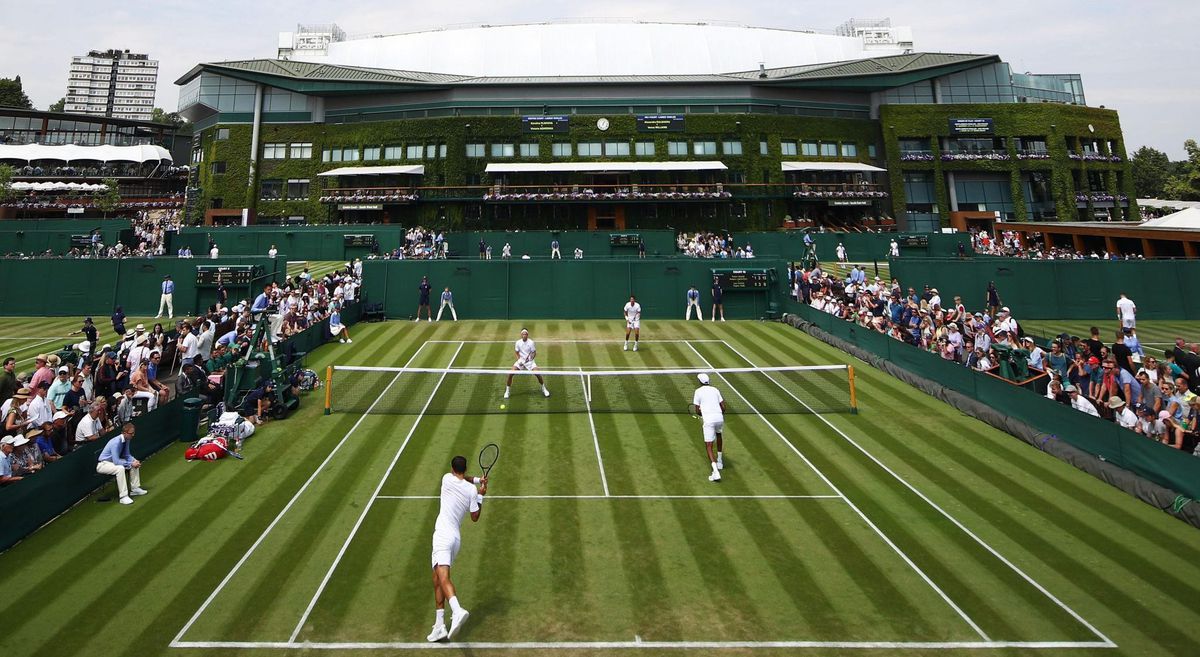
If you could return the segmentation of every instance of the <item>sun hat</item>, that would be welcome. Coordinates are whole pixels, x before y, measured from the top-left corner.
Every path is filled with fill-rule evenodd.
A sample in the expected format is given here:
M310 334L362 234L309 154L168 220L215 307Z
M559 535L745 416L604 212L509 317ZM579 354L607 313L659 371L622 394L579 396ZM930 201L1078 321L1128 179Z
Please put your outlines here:
M17 437L13 436L6 436L0 440L0 444L14 445Z
M47 361L47 357L48 358L46 354L39 354L35 356L34 360L37 361Z
M1107 405L1110 409L1116 409L1121 407L1125 405L1125 401L1119 397L1114 395L1108 400Z
M46 359L47 363L52 367L57 366L61 360L58 355L54 354L49 354Z
M1068 384L1062 389L1066 392L1078 392L1078 388L1074 385L1072 384Z

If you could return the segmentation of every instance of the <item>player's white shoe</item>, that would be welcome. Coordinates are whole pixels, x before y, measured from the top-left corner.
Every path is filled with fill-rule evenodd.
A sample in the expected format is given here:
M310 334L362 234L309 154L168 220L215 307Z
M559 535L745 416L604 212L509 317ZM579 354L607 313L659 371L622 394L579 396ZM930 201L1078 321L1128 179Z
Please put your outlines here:
M713 471L708 478L709 481L714 482L718 482L721 480L721 476L719 472Z
M465 609L461 609L461 613L453 616L450 628L446 638L453 639L460 632L462 627L469 617L469 612Z
M545 397L550 397L550 393L548 389L543 388L543 390L542 391Z
M448 637L448 633L444 624L437 624L433 626L431 633L427 637L427 642L437 642Z
M509 399L510 395L510 392L507 388L503 396L504 399Z
M348 338L346 340L347 343L352 343L353 341L352 339Z
M635 342L633 349L634 353L638 351L638 343Z
M341 339L340 338L339 343L344 344L346 343L346 341L345 339Z
M627 342L625 342L623 346L623 351L628 351L628 349L629 347Z

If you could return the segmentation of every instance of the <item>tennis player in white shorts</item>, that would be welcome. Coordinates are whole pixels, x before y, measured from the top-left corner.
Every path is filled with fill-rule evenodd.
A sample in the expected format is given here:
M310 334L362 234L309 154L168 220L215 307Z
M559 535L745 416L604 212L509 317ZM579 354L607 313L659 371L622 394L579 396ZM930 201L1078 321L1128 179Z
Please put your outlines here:
M467 462L464 456L456 456L451 461L452 471L442 476L440 496L440 509L432 539L432 555L433 585L435 593L435 622L427 640L433 642L455 637L469 616L469 612L461 606L457 598L455 588L450 578L450 569L461 545L460 527L465 516L469 513L473 523L478 521L487 487L487 479L468 479L465 475ZM444 618L445 606L448 602L451 608L452 616L450 628L446 629Z
M545 397L549 397L550 393L546 387L543 377L537 373L538 368L535 361L536 355L536 347L534 341L529 338L529 333L527 329L521 329L521 339L515 342L514 349L517 360L512 367L512 372L508 375L504 395L505 400L509 398L514 374L519 371L528 371L534 373Z
M708 373L701 373L696 376L701 385L695 390L692 404L694 413L700 413L703 423L703 436L707 453L712 469L709 480L718 483L721 479L720 472L723 468L723 431L726 406L720 391L711 385ZM714 454L714 441L716 450Z
M624 305L623 310L624 317L626 321L626 332L623 350L629 350L629 339L631 332L634 337L634 342L633 351L637 352L640 338L640 318L642 309L635 296L631 296L628 303Z

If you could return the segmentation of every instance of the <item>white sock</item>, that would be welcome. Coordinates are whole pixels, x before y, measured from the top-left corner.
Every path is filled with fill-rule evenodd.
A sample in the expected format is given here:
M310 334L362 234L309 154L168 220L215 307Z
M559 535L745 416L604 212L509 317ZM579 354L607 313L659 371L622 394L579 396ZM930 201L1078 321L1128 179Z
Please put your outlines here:
M511 389L511 387L510 386L506 386L506 393L509 393Z
M545 385L542 386L542 391L544 392L548 392L548 391Z
M710 463L712 469L714 473L718 472L718 468L716 463L714 463L716 462Z
M717 462L722 464L723 460L723 453L719 451L717 453Z
M444 618L445 612L444 608L436 609L435 616L435 626L444 626Z
M457 596L453 596L448 601L452 610L453 614L456 616L460 615L463 609L462 608L458 601Z

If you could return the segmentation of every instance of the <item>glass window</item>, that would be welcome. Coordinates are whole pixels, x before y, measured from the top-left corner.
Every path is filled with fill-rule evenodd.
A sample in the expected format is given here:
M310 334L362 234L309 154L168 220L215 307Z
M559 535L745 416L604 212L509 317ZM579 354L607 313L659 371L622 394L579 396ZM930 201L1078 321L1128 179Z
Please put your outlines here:
M796 142L790 141L781 141L781 154L784 156L793 156L797 155L797 146Z
M655 155L655 142L651 141L640 141L635 144L635 152L637 156L651 157Z
M604 154L609 157L620 156L630 156L630 145L628 142L608 141L604 145Z
M535 158L540 156L540 145L535 142L533 143L524 143L520 144L520 157L530 157Z
M423 145L408 145L406 148L406 159L415 160L422 159Z
M599 142L582 142L577 145L577 152L580 157L598 157L602 155L602 144Z
M717 151L717 146L715 141L697 141L693 143L693 153L696 155L714 155Z
M363 161L372 161L379 160L381 155L381 147L365 147L363 153Z
M841 145L841 157L857 157L857 148L856 144L845 144L845 143Z
M555 157L568 157L572 156L572 144L568 142L557 142L552 145L552 155Z
M836 143L830 143L822 142L820 145L820 155L823 157L836 157L838 152Z
M742 142L740 141L724 141L722 144L722 150L725 155L743 155Z
M283 192L283 180L262 180L260 190L260 200L281 200Z
M491 157L496 158L510 158L515 156L515 148L513 144L509 143L493 143L491 146Z
M230 130L227 128L217 128L215 140L228 140L229 138Z
M394 145L385 147L384 152L384 159L389 160L398 160L403 159L403 146Z
M875 144L868 144L868 156L872 159L877 159L877 148Z
M329 153L330 157L327 161L334 162L342 162L342 156L343 152L341 148L330 149Z
M322 162L328 162L332 161L331 156L331 149L324 149L322 152Z
M760 142L760 155L769 155L769 148L768 143L765 139Z
M448 146L444 143L438 144L438 157L444 159L447 157L447 150Z
M287 155L287 145L283 143L266 143L263 147L263 159L285 159Z
M668 141L668 155L673 156L686 156L688 153L688 143L685 141Z
M290 179L287 184L287 198L292 199L306 199L309 195L310 181L306 179Z
M226 161L216 161L211 164L211 171L213 175L218 175L226 173Z
M481 143L470 143L466 145L466 157L471 158L482 158L485 154L485 145Z
M438 155L438 146L435 144L428 144L426 147L426 159L435 159Z
M816 157L818 154L818 146L817 142L810 141L806 141L801 143L801 154L810 157Z
M312 155L312 143L292 143L290 146L290 157L293 159L311 159Z
M359 160L359 150L356 147L352 148L343 148L343 161L350 162Z

